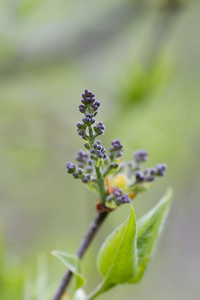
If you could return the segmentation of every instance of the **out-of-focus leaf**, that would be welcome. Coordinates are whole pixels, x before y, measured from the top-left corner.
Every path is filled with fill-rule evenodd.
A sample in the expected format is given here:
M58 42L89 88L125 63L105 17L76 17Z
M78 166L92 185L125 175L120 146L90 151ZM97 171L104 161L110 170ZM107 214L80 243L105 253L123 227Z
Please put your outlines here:
M47 290L47 267L45 259L45 257L41 257L39 258L38 267L38 272L36 280L36 286L35 290L36 296L36 300L42 300L46 299L45 297Z
M85 185L85 186L93 192L98 195L98 189L96 184L92 182Z
M74 255L69 254L64 252L58 251L53 251L52 254L61 260L68 269L75 275L77 280L76 285L76 290L80 288L80 287L84 285L85 280L82 274L81 273L81 263L78 257Z
M122 92L123 98L128 104L139 103L143 102L149 98L159 90L164 88L171 78L173 71L172 62L169 61L164 55L160 55L151 67L143 66L139 62L135 61L130 65L130 70L122 88Z
M132 278L129 282L132 283L136 283L140 281L149 265L155 252L156 247L164 226L165 221L169 211L171 202L172 194L172 190L169 190L163 197L157 205L144 216L139 220L138 225L137 241L138 257L138 272L136 276Z

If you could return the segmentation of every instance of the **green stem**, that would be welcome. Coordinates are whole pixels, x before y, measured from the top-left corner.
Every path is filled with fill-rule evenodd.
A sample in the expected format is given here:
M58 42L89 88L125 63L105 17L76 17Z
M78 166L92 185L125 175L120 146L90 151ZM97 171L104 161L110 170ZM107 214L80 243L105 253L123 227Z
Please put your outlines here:
M95 161L93 161L94 166L96 174L96 182L98 186L100 198L101 203L105 204L106 192L104 182L104 178L102 174L101 169L99 166L97 166ZM89 141L88 139L91 149L94 142L95 138L95 136L93 134L93 130L91 126L88 126L89 136Z
M102 203L105 203L106 194L104 182L104 179L101 172L100 167L99 167L95 165L95 169L97 178L96 180L98 187L99 191L100 199Z

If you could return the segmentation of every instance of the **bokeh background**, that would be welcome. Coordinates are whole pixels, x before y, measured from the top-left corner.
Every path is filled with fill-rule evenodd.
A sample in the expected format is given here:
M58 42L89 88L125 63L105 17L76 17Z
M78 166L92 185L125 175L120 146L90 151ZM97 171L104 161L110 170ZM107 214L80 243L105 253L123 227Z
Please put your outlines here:
M82 92L86 88L94 92L101 105L97 119L104 122L106 130L101 142L108 148L112 139L120 138L125 147L125 159L130 160L134 150L145 148L150 154L147 166L152 166L158 162L166 162L168 166L167 177L157 180L155 187L133 201L138 218L150 209L160 198L170 185L174 190L174 201L156 257L142 282L136 286L118 286L98 299L157 299L200 300L200 205L199 200L200 182L200 78L200 1L158 0L103 0L99 1L33 0L1 0L0 9L0 164L0 227L1 231L0 246L0 299L46 300L45 292L52 295L65 270L64 266L50 254L55 249L74 253L95 214L96 197L80 182L66 174L65 161L73 161L77 150L84 145L77 133L75 125L82 117L78 110ZM100 280L95 263L96 255L101 244L109 233L125 219L130 209L125 205L108 218L84 258L84 271L88 279L86 289L89 293Z

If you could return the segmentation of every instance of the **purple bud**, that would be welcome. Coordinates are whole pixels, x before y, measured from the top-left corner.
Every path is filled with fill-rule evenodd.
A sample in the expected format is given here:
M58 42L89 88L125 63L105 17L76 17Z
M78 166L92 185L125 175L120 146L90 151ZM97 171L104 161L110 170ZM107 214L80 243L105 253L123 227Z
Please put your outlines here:
M77 172L75 172L74 171L73 176L75 179L79 178L79 176Z
M88 161L88 165L91 166L93 165L93 163L92 159L89 159Z
M78 135L83 136L84 136L84 132L80 131L78 131Z
M141 182L144 181L145 177L140 171L138 171L135 173L136 179L137 182Z
M85 113L85 106L81 104L79 107L79 111L82 113Z
M90 147L89 143L84 143L85 148L88 150L90 149Z
M76 124L77 128L81 128L82 126L83 125L79 122Z
M96 150L96 154L99 155L102 153L98 150Z
M87 172L90 173L94 170L93 169L91 166L88 166L86 169Z
M84 182L82 183L88 183L88 178L85 177L82 181Z
M142 150L139 150L135 152L134 153L133 155L136 162L140 163L146 161L148 156L148 152L146 150L140 149Z

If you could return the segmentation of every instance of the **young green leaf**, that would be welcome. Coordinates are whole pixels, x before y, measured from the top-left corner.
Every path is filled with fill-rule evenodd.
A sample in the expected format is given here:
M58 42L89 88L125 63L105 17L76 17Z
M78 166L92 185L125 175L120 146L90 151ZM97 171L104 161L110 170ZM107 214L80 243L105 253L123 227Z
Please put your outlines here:
M106 240L102 246L98 255L97 262L98 267L99 271L104 278L102 283L98 289L98 294L102 293L111 288L117 284L121 284L127 282L137 274L137 257L136 234L136 219L133 207L131 205L131 212L129 216L126 221L113 232Z
M69 254L64 252L58 251L53 251L52 254L61 260L68 269L75 275L77 280L76 283L76 290L80 288L80 287L84 285L85 280L81 273L81 263L78 257L74 255Z
M129 280L129 283L136 283L140 281L144 274L151 261L157 245L159 238L161 235L164 225L167 216L170 208L172 194L172 190L169 190L155 207L151 210L139 220L138 225L137 241L138 257L138 272L136 276Z

